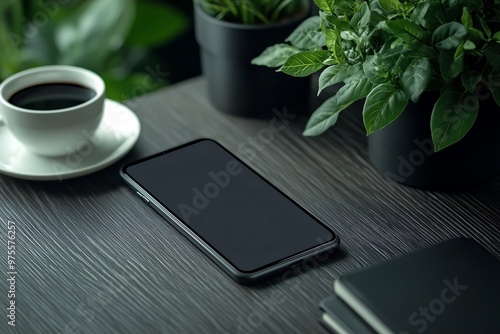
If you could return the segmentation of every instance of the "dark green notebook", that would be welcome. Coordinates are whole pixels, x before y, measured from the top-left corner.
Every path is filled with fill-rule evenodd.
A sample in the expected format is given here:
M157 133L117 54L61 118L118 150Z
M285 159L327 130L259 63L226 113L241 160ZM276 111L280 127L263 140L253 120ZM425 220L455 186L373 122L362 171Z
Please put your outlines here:
M365 269L341 277L334 282L334 291L341 298L370 325L379 333L394 333L398 334L419 333L431 334L438 333L500 333L500 261L471 239L459 238Z

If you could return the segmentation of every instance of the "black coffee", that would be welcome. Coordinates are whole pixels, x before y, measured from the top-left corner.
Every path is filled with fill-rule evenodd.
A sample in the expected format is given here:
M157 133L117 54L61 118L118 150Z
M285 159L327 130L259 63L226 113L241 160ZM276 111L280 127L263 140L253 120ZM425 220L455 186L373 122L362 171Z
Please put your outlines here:
M64 83L46 83L25 88L15 93L9 100L10 103L16 106L27 109L36 110L52 110L72 107L83 103L91 99L96 96L96 92L91 89L76 84Z

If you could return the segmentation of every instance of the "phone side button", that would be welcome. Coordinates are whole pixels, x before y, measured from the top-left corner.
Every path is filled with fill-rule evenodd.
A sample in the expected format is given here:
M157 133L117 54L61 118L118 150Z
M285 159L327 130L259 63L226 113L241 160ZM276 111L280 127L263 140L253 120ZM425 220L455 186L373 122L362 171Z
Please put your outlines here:
M149 205L150 203L150 201L142 194L138 191L136 193L138 194L145 203Z

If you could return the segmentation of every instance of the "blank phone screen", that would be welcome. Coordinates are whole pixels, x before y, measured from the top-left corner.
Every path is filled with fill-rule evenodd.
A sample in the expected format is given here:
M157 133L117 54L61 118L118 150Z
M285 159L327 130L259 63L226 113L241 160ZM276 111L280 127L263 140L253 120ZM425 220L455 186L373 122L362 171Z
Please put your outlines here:
M280 191L244 164L215 141L203 139L142 160L126 167L125 172L160 203L241 272L251 273L264 268L272 264L331 241L335 238L333 231L317 220Z

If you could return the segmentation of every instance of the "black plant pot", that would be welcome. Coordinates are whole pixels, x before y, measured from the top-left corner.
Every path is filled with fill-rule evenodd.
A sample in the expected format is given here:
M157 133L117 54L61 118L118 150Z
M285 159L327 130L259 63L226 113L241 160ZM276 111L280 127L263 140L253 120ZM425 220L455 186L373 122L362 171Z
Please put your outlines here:
M207 80L208 96L214 106L221 111L235 115L255 117L266 117L272 115L273 109L297 110L306 107L310 90L310 78L295 78L266 67L251 65L251 60L257 56L268 47L277 43L282 43L289 35L303 20L309 16L309 11L305 11L303 15L291 21L267 25L248 25L217 20L205 13L201 7L195 4L195 35L201 50L202 70Z
M430 117L434 104L438 97L437 93L425 93L417 104L410 103L401 116L382 130L368 136L369 156L375 168L388 179L402 183L410 186L432 190L457 190L478 184L482 181L492 177L500 171L500 136L497 129L500 122L500 109L492 98L481 101L478 116L472 128L461 141L438 152L434 152L434 148L432 144L430 128Z

